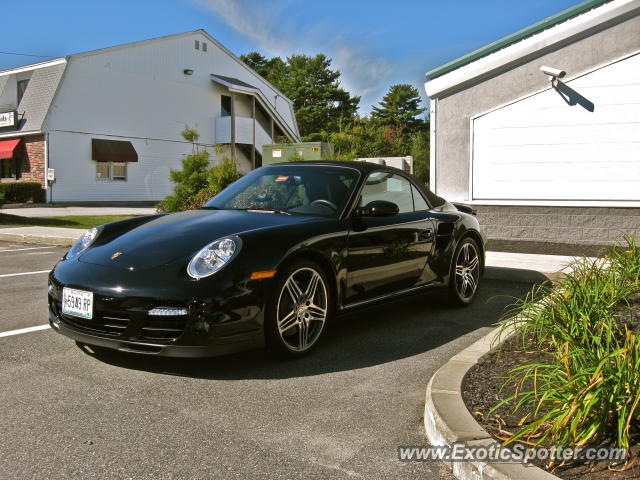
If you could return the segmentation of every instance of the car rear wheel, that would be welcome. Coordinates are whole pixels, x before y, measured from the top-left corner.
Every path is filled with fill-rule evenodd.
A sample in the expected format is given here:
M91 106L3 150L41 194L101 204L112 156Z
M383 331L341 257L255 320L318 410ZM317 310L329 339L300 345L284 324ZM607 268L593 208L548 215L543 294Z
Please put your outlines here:
M479 287L481 276L481 254L476 242L471 237L466 237L461 240L456 248L451 265L449 285L450 297L453 303L464 306L470 304L474 299Z
M322 268L314 262L307 260L301 260L293 263L280 272L275 286L273 299L267 309L267 315L265 323L267 346L270 351L281 355L293 357L303 355L309 352L319 341L331 314L332 308L332 294L329 284Z

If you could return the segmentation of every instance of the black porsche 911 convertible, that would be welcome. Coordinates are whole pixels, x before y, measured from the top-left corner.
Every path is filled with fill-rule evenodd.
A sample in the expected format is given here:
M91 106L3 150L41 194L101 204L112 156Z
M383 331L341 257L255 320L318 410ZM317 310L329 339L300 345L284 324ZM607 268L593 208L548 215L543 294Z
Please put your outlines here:
M330 319L339 312L432 287L446 288L452 300L461 305L469 304L476 294L483 271L485 240L471 207L452 204L433 194L417 179L397 169L361 162L289 162L262 167L249 173L196 210L172 214L137 217L100 226L85 232L50 273L48 292L50 326L79 343L138 353L185 357L219 355L263 345L277 353L292 356L303 355L318 343Z

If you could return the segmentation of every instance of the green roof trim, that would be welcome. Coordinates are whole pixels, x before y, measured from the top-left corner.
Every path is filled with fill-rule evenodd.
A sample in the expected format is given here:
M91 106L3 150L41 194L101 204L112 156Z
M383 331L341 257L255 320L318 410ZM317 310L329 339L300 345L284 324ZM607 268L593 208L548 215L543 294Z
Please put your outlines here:
M432 70L426 73L427 79L434 79L506 47L554 26L610 1L612 0L587 0L516 32L500 39L488 45L456 59Z

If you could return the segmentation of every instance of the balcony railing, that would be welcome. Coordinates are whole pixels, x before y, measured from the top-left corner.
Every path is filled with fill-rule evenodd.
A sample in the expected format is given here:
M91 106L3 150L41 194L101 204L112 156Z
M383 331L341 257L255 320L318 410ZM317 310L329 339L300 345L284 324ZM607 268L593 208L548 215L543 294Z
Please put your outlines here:
M254 120L249 117L245 117L235 116L235 142L242 144L254 144L253 133ZM229 116L215 118L215 139L216 143L223 143L227 144L232 142L231 127L232 116ZM256 120L255 125L255 144L257 149L261 150L263 145L273 143L270 135Z

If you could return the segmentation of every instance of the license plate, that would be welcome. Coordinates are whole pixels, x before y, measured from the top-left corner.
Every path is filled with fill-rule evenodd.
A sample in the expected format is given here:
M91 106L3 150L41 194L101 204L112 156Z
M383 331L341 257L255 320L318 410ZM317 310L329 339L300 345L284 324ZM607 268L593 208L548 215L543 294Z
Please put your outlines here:
M93 293L85 291L67 288L63 288L62 307L62 313L65 314L92 320L93 312Z

